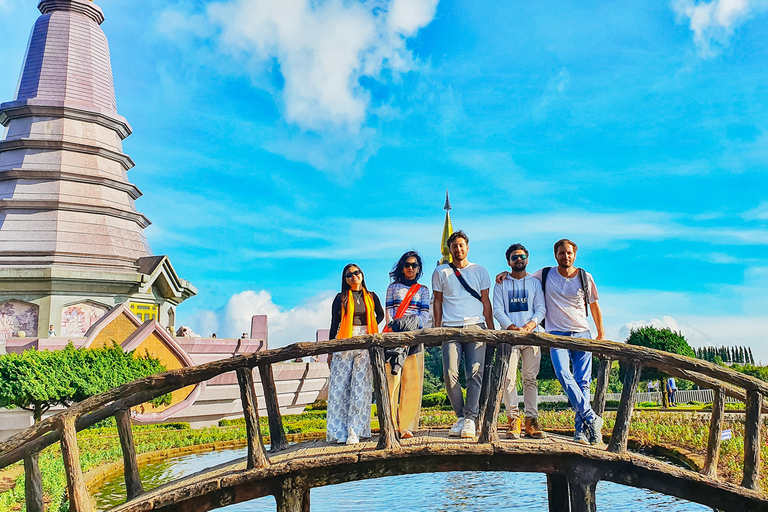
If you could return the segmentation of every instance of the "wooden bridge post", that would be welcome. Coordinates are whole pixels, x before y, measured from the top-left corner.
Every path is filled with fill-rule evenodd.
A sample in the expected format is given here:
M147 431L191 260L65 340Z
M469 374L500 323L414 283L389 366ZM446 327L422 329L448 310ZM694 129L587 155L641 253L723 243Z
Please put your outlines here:
M494 356L498 346L486 343L485 355L483 369L483 375L479 399L478 420L480 420L485 417L485 412L488 405L489 388L489 384L493 366ZM478 421L476 426L479 432L481 432L482 426L481 421Z
M70 504L70 510L73 512L90 512L93 510L91 501L85 483L80 462L76 433L75 418L63 414L60 420L60 431L61 435L60 439L61 449L67 482L67 488Z
M609 452L620 453L626 452L629 433L630 423L635 401L635 395L638 386L642 368L642 363L638 360L632 358L629 363L624 379L621 400L617 411L615 423L608 448Z
M43 512L44 508L42 482L42 477L39 465L39 452L35 452L28 455L23 458L25 475L25 500L27 512Z
M247 468L251 469L265 467L269 465L269 461L266 455L262 438L259 420L257 399L254 389L253 370L248 367L241 367L236 370L240 391L241 399L245 422L248 445L247 464Z
M275 495L277 506L277 512L310 512L310 488L301 477L289 477L282 481L279 493Z
M266 363L258 366L263 389L269 424L270 436L270 452L274 453L286 449L289 445L284 430L279 405L274 377L271 364Z
M570 500L568 480L565 475L558 473L547 474L547 488L549 512L570 512Z
M711 418L708 442L705 462L704 467L701 472L702 474L713 478L717 476L717 470L721 441L721 437L725 406L725 400L726 396L721 388L715 388L714 393L713 408Z
M570 512L596 512L596 487L598 480L595 469L590 467L574 464L570 469L567 476L570 502Z
M496 353L496 357L489 383L487 395L488 397L484 416L477 419L481 422L480 433L478 437L478 443L494 443L499 441L497 427L501 396L501 392L508 370L512 346L506 343L501 343L497 345Z
M600 361L597 373L596 387L592 405L593 410L598 416L602 417L604 413L605 409L610 372L612 362L608 359L600 359Z
M144 492L138 468L134 439L132 433L130 411L127 409L121 409L115 412L116 423L123 455L124 469L124 478L126 485L127 500L129 501Z
M745 422L744 455L743 477L742 486L749 489L758 490L759 485L760 452L761 448L760 437L762 396L758 390L747 390Z
M401 446L397 437L391 405L387 389L388 383L385 372L385 356L383 347L379 346L371 346L369 350L373 376L374 394L377 406L377 414L379 421L379 436L377 449L396 449Z

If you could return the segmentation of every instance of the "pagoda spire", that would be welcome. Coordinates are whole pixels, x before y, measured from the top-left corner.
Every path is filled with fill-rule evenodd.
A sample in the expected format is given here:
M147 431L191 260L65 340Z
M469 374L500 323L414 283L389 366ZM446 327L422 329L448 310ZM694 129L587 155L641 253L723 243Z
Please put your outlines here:
M446 189L446 196L444 208L446 212L441 243L441 251L442 257L438 264L446 264L451 262L452 258L446 244L448 239L453 232L453 229L450 216L451 205L450 203L448 191Z

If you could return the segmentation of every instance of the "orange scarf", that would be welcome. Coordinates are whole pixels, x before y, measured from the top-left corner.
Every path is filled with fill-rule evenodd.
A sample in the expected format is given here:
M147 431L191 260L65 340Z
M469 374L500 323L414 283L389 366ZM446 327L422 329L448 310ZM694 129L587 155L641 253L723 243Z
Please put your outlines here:
M347 303L346 311L342 310L342 316L337 336L337 339L349 338L353 336L354 301L351 290L348 290ZM375 307L371 294L367 290L363 289L363 297L366 308L367 326L369 334L378 333L378 325L376 320Z
M403 300L400 304L393 319L393 320L401 318L405 313L407 309L410 305L414 296L420 289L421 285L417 284L412 285ZM388 325L384 328L383 332L392 332L392 330Z

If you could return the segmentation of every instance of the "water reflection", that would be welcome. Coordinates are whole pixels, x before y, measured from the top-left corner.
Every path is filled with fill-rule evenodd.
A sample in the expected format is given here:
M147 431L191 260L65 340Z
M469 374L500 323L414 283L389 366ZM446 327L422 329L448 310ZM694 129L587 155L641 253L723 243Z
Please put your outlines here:
M545 475L535 473L471 472L450 472L433 474L407 475L340 484L311 490L311 507L314 512L367 512L379 510L391 510L421 512L450 512L521 511L548 512ZM599 511L622 512L634 512L645 510L672 512L709 512L709 508L653 492L601 481L597 487L597 503ZM174 479L245 456L245 448L188 455L164 461L142 469L141 474L145 489L149 490ZM103 511L125 501L125 489L121 477L102 488L97 496L98 508ZM276 512L275 500L271 496L219 509L223 512Z

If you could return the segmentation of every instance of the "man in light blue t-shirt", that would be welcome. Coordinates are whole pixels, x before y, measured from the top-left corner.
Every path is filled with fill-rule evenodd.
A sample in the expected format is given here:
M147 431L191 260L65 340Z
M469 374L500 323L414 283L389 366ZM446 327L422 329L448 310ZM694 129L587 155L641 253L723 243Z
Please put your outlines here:
M494 329L492 309L489 297L490 277L486 269L467 260L469 241L467 235L462 231L456 231L448 239L446 244L452 257L452 263L438 266L432 275L432 286L434 295L433 310L434 326L470 329ZM476 434L476 423L479 407L479 399L482 383L485 352L485 343L448 341L442 344L443 371L447 394L458 419L449 432L450 437L474 438ZM467 384L467 395L465 403L459 380L459 363L463 353L465 360L465 376Z

